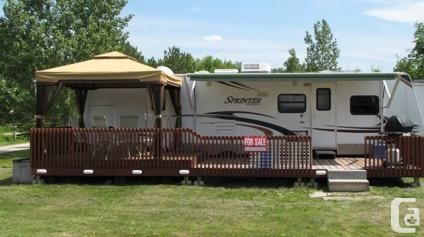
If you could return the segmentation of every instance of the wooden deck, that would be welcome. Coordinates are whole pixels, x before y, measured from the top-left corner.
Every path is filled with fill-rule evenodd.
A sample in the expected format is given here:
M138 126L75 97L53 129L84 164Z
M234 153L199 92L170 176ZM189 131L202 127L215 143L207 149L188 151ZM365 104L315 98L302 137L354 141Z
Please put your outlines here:
M157 129L143 128L125 129L117 128L111 129L89 128L85 129L67 128L40 128L31 130L30 134L31 148L31 166L33 175L68 176L82 176L86 169L92 170L94 176L132 176L134 170L142 170L143 176L180 176L180 170L189 170L190 176L223 176L252 177L314 177L317 170L347 170L366 169L368 177L417 177L424 176L424 137L414 136L391 137L379 136L365 138L365 154L367 158L361 157L339 157L335 159L313 159L311 139L309 136L268 136L268 151L245 151L243 136L202 136L190 129Z
M313 164L312 169L323 170L350 170L365 169L365 158L361 157L338 157L335 159L313 159Z

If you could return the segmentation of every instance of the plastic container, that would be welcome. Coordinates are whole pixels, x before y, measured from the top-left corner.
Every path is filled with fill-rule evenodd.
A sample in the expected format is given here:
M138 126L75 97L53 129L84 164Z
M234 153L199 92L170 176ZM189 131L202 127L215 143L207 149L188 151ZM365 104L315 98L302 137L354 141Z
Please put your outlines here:
M13 162L13 174L12 179L13 183L30 184L31 184L33 179L32 177L30 165L30 159L28 158L21 158L19 159L14 159Z

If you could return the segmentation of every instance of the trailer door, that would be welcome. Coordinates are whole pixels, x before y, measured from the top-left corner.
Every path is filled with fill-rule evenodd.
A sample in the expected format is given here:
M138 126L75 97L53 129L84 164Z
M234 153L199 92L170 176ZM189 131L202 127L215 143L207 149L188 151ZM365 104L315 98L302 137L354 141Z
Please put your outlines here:
M311 127L312 143L313 149L320 150L336 150L336 125L335 127L336 118L335 87L335 83L321 83L317 84L313 83L311 90Z

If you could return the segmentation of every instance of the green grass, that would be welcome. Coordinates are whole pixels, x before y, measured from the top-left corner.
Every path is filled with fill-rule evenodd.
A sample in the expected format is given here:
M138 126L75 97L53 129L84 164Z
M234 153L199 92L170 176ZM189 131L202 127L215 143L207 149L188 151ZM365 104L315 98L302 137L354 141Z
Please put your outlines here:
M9 134L14 132L13 128L9 126L0 126L0 146L17 144L24 143L28 142L28 138L27 135L18 135L16 140L13 135L11 135Z
M12 145L17 144L26 143L30 141L26 138L19 137L16 139L15 140L13 136L5 135L1 135L0 133L0 146Z
M29 150L25 150L23 151L19 151L2 154L0 154L0 168L11 168L13 159L20 158L28 158L29 156Z
M395 236L390 227L390 201L395 197L417 197L417 206L424 212L424 188L412 188L407 185L379 186L372 186L370 193L355 201L326 201L308 196L316 189L302 188L293 188L285 182L274 180L237 179L232 181L216 179L209 180L208 185L201 187L159 183L144 180L128 185L101 185L86 181L60 184L32 185L14 185L10 183L11 168L0 169L0 236ZM0 160L9 161L14 156L21 156L26 153L16 153L12 155L0 155ZM423 227L419 232L423 235Z

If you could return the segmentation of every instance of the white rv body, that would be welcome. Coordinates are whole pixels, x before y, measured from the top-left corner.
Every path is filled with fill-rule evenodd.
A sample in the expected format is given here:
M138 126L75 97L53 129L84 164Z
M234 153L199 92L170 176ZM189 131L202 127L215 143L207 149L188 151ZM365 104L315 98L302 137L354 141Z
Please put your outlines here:
M155 119L155 115L152 109L148 93L146 88L116 88L112 89L102 89L90 90L88 93L85 112L85 121L86 127L95 127L94 117L99 116L105 116L109 126L118 128L123 127L123 120L126 118L132 118L137 121L134 127L143 128L154 127ZM175 118L171 115L175 115L170 99L169 94L166 94L165 98L165 108L162 117L162 128L174 127L175 123Z
M337 77L338 73L309 74L309 78L299 78L287 79L287 75L280 74L284 79L275 78L278 74L257 74L257 80L249 80L254 73L231 73L227 74L194 74L180 75L183 79L181 91L182 115L182 126L196 130L199 134L207 136L240 136L306 134L311 136L313 150L328 150L335 151L340 155L348 155L363 154L364 150L363 145L365 136L379 135L383 132L385 119L389 116L396 115L410 119L422 129L422 120L419 114L414 96L410 97L412 87L393 73L391 80L376 80L360 74L350 73L350 79L331 79ZM154 114L151 108L147 89L138 89L101 89L89 91L86 105L85 120L88 127L95 127L93 116L105 115L110 126L121 127L120 121L122 117L137 116L137 127L154 127ZM373 108L377 110L372 114L352 114L352 96L360 104L363 96L374 99ZM168 93L166 93L166 105L163 114L163 127L174 127L176 116ZM281 111L293 106L282 102L287 99L295 101L295 107L304 104L304 110L300 112L287 113ZM328 104L322 107L321 93L325 97ZM330 79L321 79L326 75L330 75ZM317 74L316 79L310 77ZM231 79L235 74L237 78Z
M203 135L216 136L279 135L302 134L312 136L312 144L314 149L338 151L339 154L359 154L363 152L364 135L378 135L382 130L380 117L375 115L354 115L350 114L349 100L352 95L367 95L381 97L382 93L379 81L344 82L326 82L316 83L311 81L287 82L289 81L273 82L268 81L260 82L227 83L196 81L194 94L192 98L194 106L191 110L188 106L183 106L183 113L186 118L193 114L193 119L183 119L183 126L192 127ZM281 113L278 109L278 96L283 95L294 95L305 95L305 111L301 113ZM331 90L330 108L326 110L317 110L317 94L318 89L327 89ZM191 94L182 92L182 96ZM188 98L182 99L187 104ZM184 79L190 82L189 78Z

